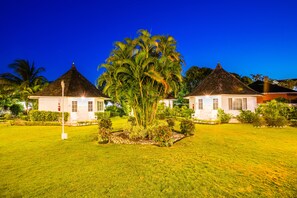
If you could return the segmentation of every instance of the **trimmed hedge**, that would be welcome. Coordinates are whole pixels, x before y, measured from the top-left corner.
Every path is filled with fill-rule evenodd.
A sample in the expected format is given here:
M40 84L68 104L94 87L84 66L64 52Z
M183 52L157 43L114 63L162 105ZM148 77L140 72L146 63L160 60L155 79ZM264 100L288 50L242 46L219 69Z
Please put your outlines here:
M95 117L96 115L97 120L106 119L110 118L111 116L110 117L110 112L106 111L104 112L95 112Z
M45 121L49 122L56 121L61 121L62 119L62 112L43 111L33 110L31 110L29 113L29 120L32 121L41 121L45 122ZM64 112L64 119L65 123L67 120L68 122L69 114L68 112Z

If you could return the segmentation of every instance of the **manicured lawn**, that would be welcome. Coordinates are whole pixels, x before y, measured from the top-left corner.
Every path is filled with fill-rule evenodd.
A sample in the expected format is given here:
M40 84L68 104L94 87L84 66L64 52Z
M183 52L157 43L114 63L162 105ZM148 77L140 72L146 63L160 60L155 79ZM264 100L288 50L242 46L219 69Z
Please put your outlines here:
M12 197L16 196L33 197L297 197L297 128L276 129L272 128L256 129L249 125L196 125L196 134L177 143L172 148L167 148L148 145L98 145L94 140L97 130L97 126L74 127L66 127L69 139L65 141L60 140L60 127L17 127L0 126L0 197ZM118 124L114 124L115 128L122 128L127 122L116 119Z

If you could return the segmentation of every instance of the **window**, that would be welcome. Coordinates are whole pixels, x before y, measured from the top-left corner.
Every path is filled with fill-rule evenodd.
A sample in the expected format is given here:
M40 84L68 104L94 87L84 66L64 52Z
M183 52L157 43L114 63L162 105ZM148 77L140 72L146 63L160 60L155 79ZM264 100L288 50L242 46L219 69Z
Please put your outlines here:
M242 99L238 98L236 98L235 100L234 98L233 106L233 110L242 110Z
M214 99L213 100L213 110L217 110L218 108L218 99L216 98Z
M247 98L229 98L228 100L229 106L229 110L246 110L247 108Z
M242 110L247 110L247 98L243 98L243 101Z
M104 110L103 107L103 101L97 101L97 111L103 111Z
M198 99L198 109L201 110L203 109L203 99Z
M92 101L88 101L88 112L92 112L93 110L93 102Z
M72 101L72 112L77 112L77 101Z

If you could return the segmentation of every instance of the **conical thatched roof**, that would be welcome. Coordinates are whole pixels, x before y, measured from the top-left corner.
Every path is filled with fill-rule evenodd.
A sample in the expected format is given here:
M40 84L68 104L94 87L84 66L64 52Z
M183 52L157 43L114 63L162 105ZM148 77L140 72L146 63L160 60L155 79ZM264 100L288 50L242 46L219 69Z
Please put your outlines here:
M278 85L267 82L261 81L259 80L247 85L251 88L261 93L288 93L297 94L297 91L295 91L291 89L286 88ZM267 83L267 89L268 90L264 91L264 84Z
M259 93L250 88L238 79L223 69L221 65L218 63L217 67L213 70L213 72L209 75L202 81L201 81L191 94L186 95L189 96L210 95L231 94L244 94L255 95L259 95Z
M64 95L70 97L102 97L107 98L109 97L103 94L90 82L79 72L77 70L73 62L71 69L64 74L56 80L43 89L43 90L36 93L32 96L61 96L62 91L61 82L63 79L65 86L64 91Z

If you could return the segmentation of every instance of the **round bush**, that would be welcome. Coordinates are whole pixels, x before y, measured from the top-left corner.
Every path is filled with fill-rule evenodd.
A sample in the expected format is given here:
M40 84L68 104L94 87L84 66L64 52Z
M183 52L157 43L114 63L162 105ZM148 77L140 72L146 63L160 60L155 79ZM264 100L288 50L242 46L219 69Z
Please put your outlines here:
M194 134L195 129L195 125L193 121L189 120L182 120L180 124L180 127L181 133L185 134L187 136Z

